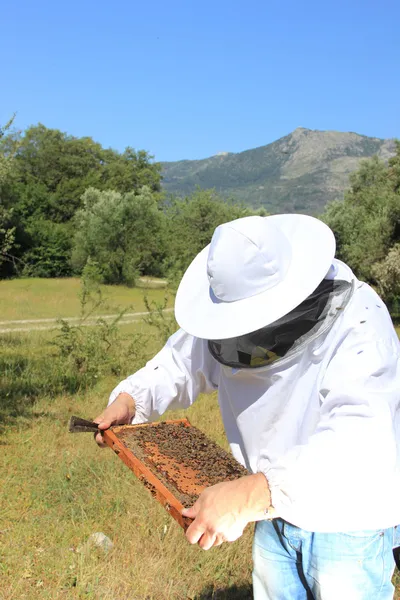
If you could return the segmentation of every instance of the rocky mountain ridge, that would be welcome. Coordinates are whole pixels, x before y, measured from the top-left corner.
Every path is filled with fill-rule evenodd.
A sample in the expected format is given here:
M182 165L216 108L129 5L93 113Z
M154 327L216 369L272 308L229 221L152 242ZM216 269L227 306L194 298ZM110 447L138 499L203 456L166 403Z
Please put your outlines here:
M213 188L221 195L257 207L263 206L270 213L287 212L301 212L315 215L321 213L327 202L337 198L341 198L348 185L349 174L357 169L361 160L376 155L387 161L394 153L395 149L394 140L374 138L350 132L320 131L303 128L298 128L291 133L270 144L238 153L222 152L214 156L200 160L186 160L162 163L163 169L163 186L166 191L181 195L189 194L199 186L206 189Z

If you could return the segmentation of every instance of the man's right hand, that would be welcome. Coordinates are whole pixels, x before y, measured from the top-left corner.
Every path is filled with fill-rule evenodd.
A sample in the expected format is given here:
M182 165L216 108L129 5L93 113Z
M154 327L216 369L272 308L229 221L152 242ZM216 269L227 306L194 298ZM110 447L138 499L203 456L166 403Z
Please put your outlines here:
M97 417L94 420L100 430L108 429L111 425L129 424L135 415L135 400L128 394L123 392ZM96 443L101 447L105 447L106 444L104 443L102 433L98 433L94 435Z

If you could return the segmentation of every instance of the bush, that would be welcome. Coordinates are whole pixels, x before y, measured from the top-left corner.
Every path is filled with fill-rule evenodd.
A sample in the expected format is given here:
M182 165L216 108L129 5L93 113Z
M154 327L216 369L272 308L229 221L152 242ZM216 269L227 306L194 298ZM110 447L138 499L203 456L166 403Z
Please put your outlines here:
M398 320L400 316L400 242L391 248L384 260L374 266L373 272L377 282L380 295L389 305L393 317Z
M107 375L118 375L144 363L148 357L145 350L149 340L143 333L125 335L118 325L129 308L119 310L117 316L109 319L95 316L95 312L100 308L109 309L103 298L99 282L97 266L90 262L82 281L80 296L81 313L79 322L73 325L65 320L60 321L61 329L52 344L57 348L56 363L67 388L79 389L89 387L95 384L97 379Z
M71 226L67 224L55 223L51 221L41 219L39 220L32 220L26 231L30 237L31 247L24 253L24 266L22 272L23 276L42 277L46 278L71 276L72 272L69 262L71 251L71 238L72 230Z
M160 276L160 266L165 254L163 239L163 215L159 209L156 197L146 186L137 193L120 194L114 191L100 191L91 187L83 196L84 208L77 213L75 221L76 233L73 244L72 265L77 272L81 273L89 259L96 262L104 283L124 283L133 286L138 275L142 274Z
M379 292L391 308L396 313L400 295L400 143L397 143L397 154L386 164L376 157L361 163L360 169L350 176L350 189L346 194L343 202L336 201L328 205L322 218L334 231L337 242L337 256L347 262L358 277L365 280L379 288Z

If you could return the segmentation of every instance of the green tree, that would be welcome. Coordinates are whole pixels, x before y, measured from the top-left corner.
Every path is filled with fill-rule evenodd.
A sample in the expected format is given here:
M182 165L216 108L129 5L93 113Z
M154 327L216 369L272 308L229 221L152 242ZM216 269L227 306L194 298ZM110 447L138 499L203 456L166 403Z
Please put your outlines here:
M145 183L154 191L160 190L160 165L151 161L151 157L144 151L136 151L129 147L122 154L110 149L105 149L89 137L77 138L55 129L49 129L40 124L29 128L19 138L13 165L13 176L4 190L4 202L13 212L12 218L18 225L15 230L15 241L19 251L19 258L27 263L23 273L40 273L44 276L61 276L67 274L70 268L70 251L65 241L70 234L71 222L75 214L82 206L82 196L90 186L100 190L113 189L122 193L139 191ZM57 268L51 267L52 257ZM8 154L10 144L8 139Z
M148 187L144 186L140 191L123 194L113 191L101 191L90 187L83 196L83 208L79 210L74 221L76 229L73 245L72 264L76 272L81 272L89 260L96 263L105 283L125 283L133 285L138 274L160 275L162 262L165 254L164 241L164 217L158 206L157 198Z
M13 213L12 208L8 207L5 199L7 186L12 178L15 157L18 146L18 142L15 135L11 131L15 116L13 116L4 127L0 127L0 266L4 261L12 259L11 253L15 239L15 227L13 221Z
M369 281L374 281L374 265L384 259L392 245L399 240L400 208L400 195L395 184L395 178L391 174L396 162L392 160L389 166L377 158L362 162L360 169L350 177L350 188L343 201L336 201L328 205L322 218L332 229L335 233L338 245L337 255L348 263L359 276ZM398 145L398 155L400 150Z
M113 189L121 193L126 193L140 190L143 186L147 186L154 192L161 192L161 172L162 168L160 163L154 163L150 162L152 157L144 150L136 151L128 146L122 154L118 154L112 151L108 151L108 159L105 170L105 179L107 182L107 189Z
M171 280L177 281L193 259L210 241L216 227L225 222L252 214L251 209L225 200L220 197L212 190L198 190L184 199L174 198L167 198L165 202L165 212L167 219L167 228L168 250L165 265L165 269Z
M396 154L387 164L375 157L362 163L358 171L350 176L350 187L343 201L336 201L328 205L322 218L334 231L337 241L337 256L349 264L357 276L378 286L382 295L389 304L397 298L398 288L396 281L399 257L398 245L400 241L400 143L396 144Z
M11 128L14 121L15 116L13 116L4 126L0 126L0 187L6 182L9 177L12 168L12 164L14 159L15 153L15 148L10 147L10 145L5 143Z
M400 192L400 141L396 139L395 145L396 143L396 154L389 161L388 176L390 184L395 192L398 193Z
M75 138L55 129L49 129L40 124L26 130L21 138L17 158L18 182L14 192L19 210L24 217L36 215L57 222L65 222L70 220L81 205L81 198L86 189L93 187L100 189L114 189L122 193L136 191L146 184L156 191L160 189L160 164L150 162L150 156L144 151L136 151L129 147L122 154L110 149L105 149L89 137Z
M22 137L16 161L17 173L17 179L13 192L13 199L18 211L24 219L34 216L51 220L57 222L65 222L71 219L80 204L80 199L86 188L97 183L101 176L102 147L89 138L75 138L67 135L58 130L48 129L43 125L39 124L26 130Z
M384 260L376 264L374 268L375 276L378 283L380 293L385 300L392 301L398 301L400 298L400 243L396 243L390 250Z
M45 278L70 276L72 273L72 268L70 264L70 260L72 244L73 230L71 224L55 223L49 220L35 218L29 221L26 226L25 234L29 239L29 248L24 254L24 262L22 273L25 276L43 277Z

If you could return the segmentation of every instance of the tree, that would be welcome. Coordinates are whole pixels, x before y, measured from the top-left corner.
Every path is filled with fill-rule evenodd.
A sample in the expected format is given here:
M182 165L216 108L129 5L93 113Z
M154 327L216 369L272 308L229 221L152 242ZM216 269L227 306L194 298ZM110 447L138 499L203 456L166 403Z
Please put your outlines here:
M336 236L338 246L337 255L348 263L354 269L358 276L368 281L375 281L374 265L385 258L389 250L400 238L400 196L398 182L395 175L400 153L400 145L397 145L397 156L387 165L376 157L362 162L360 169L350 177L350 187L343 201L336 201L328 205L322 218L332 229Z
M83 196L83 208L79 210L74 220L76 231L73 244L72 265L77 272L81 272L89 260L96 263L105 283L125 283L133 285L138 274L161 275L161 265L165 255L163 236L164 220L155 196L149 188L145 186L140 191L123 194L113 191L101 191L94 188L87 190Z
M396 155L389 160L388 177L391 185L393 189L396 193L400 193L400 140L395 140L396 148Z
M12 163L14 158L14 153L13 149L6 146L4 139L11 128L14 121L15 116L13 116L4 126L0 126L0 150L1 148L0 157L0 185L3 185L8 178L12 167Z
M12 221L12 210L6 204L4 199L6 187L12 176L12 171L16 152L18 147L18 143L14 135L11 134L11 129L14 121L15 115L6 123L5 127L0 127L0 265L5 261L11 258L10 252L14 244L15 238L15 228Z
M242 206L225 200L220 197L212 190L198 190L184 199L174 198L167 198L165 202L165 211L167 219L167 229L168 249L165 269L171 279L178 280L194 258L211 240L215 228L222 223L238 218L252 214L251 209Z
M72 244L73 230L71 224L55 223L49 220L41 219L32 219L26 224L25 234L29 239L29 248L24 254L24 265L22 271L23 276L45 277L44 278L71 276L72 272L72 268L70 262Z
M374 272L379 288L380 293L383 298L388 301L398 301L400 298L400 243L397 243L392 247L383 261L375 265Z
M347 262L359 277L375 285L389 305L398 302L399 295L398 278L400 274L400 162L400 143L396 144L396 154L387 164L375 157L362 163L358 171L350 177L350 187L342 202L336 201L328 205L322 218L334 231L337 242L337 256Z
M121 193L127 193L133 191L137 191L144 186L148 186L152 192L160 192L161 188L161 170L162 168L160 163L150 163L151 157L147 152L142 150L136 151L128 146L122 154L117 154L112 151L108 151L109 158L105 170L105 179L107 182L107 188L116 190Z
M105 149L89 137L75 138L55 129L49 129L40 124L26 130L21 139L17 157L18 181L14 194L18 205L18 209L25 218L35 215L57 222L67 222L73 217L77 209L81 207L81 198L86 189L93 186L97 189L114 189L122 193L139 190L145 183L155 190L160 190L160 165L151 163L149 155L143 151L136 152L131 148L127 148L122 154L110 149Z
M48 219L57 222L65 222L71 219L80 204L80 199L86 188L97 183L100 177L102 147L89 138L74 138L65 134L58 130L48 129L43 125L39 124L26 130L20 141L20 147L16 159L17 179L13 192L13 201L22 218L26 219L33 216Z
M19 258L28 263L23 273L39 273L43 276L62 276L70 271L70 252L65 241L70 234L70 224L75 214L82 206L82 198L86 190L91 187L101 190L112 189L122 193L139 191L145 183L154 191L160 190L160 165L151 161L151 157L144 151L136 151L129 147L122 154L110 149L105 149L89 137L76 138L56 129L49 129L41 124L28 128L19 138L13 164L13 176L4 190L4 203L13 210L13 220L17 225L15 232L15 242L19 249ZM50 255L54 258L55 270L51 265ZM47 253L46 247L49 243L51 247ZM8 154L10 142L8 138Z

